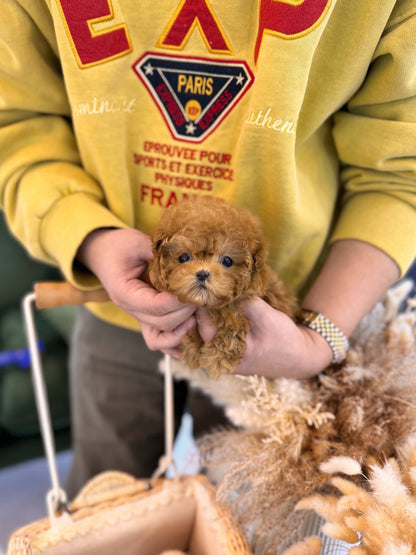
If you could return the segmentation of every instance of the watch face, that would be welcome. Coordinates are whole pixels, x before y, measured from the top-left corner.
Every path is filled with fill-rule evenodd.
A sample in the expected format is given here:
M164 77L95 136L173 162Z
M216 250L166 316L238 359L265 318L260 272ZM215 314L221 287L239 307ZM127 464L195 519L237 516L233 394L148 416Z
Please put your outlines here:
M312 323L319 315L320 314L314 311L308 310L304 309L306 310L302 310L302 318L304 323Z

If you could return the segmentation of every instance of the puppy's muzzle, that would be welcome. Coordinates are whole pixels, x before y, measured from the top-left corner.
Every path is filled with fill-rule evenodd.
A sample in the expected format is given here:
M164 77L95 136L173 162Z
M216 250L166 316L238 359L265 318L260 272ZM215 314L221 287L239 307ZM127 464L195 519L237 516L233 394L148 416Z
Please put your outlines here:
M201 270L195 273L196 277L199 282L202 283L206 282L209 278L210 277L210 273L208 271L204 270Z

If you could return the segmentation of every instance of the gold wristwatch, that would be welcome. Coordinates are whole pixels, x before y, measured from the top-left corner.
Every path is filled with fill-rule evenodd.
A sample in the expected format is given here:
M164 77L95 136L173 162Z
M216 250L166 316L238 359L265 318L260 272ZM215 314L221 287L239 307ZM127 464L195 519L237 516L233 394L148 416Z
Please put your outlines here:
M298 322L306 326L320 334L328 343L333 353L332 363L340 363L345 359L349 346L349 342L347 338L341 330L321 313L303 308Z

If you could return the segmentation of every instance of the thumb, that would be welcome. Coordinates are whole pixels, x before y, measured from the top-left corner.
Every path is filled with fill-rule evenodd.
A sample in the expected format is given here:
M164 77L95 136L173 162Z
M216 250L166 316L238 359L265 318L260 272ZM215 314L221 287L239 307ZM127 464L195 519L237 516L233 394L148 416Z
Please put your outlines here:
M248 319L253 320L260 315L262 310L264 301L263 301L258 297L246 301L243 305L243 313Z
M248 318L252 323L260 325L262 321L266 325L268 325L268 319L277 320L282 323L291 321L293 325L293 320L283 312L273 307L259 297L246 301L243 305L243 312L246 318Z

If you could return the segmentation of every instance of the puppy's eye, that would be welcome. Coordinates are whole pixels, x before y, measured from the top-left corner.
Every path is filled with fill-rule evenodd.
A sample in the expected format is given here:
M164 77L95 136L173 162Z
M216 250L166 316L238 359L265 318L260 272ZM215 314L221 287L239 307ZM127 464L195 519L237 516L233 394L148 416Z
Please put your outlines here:
M184 263L188 262L188 261L192 260L192 256L191 255L187 253L182 253L178 258L179 263L183 264Z
M221 256L220 262L223 266L227 267L227 268L232 266L233 264L233 259L228 256L223 256L222 258Z

